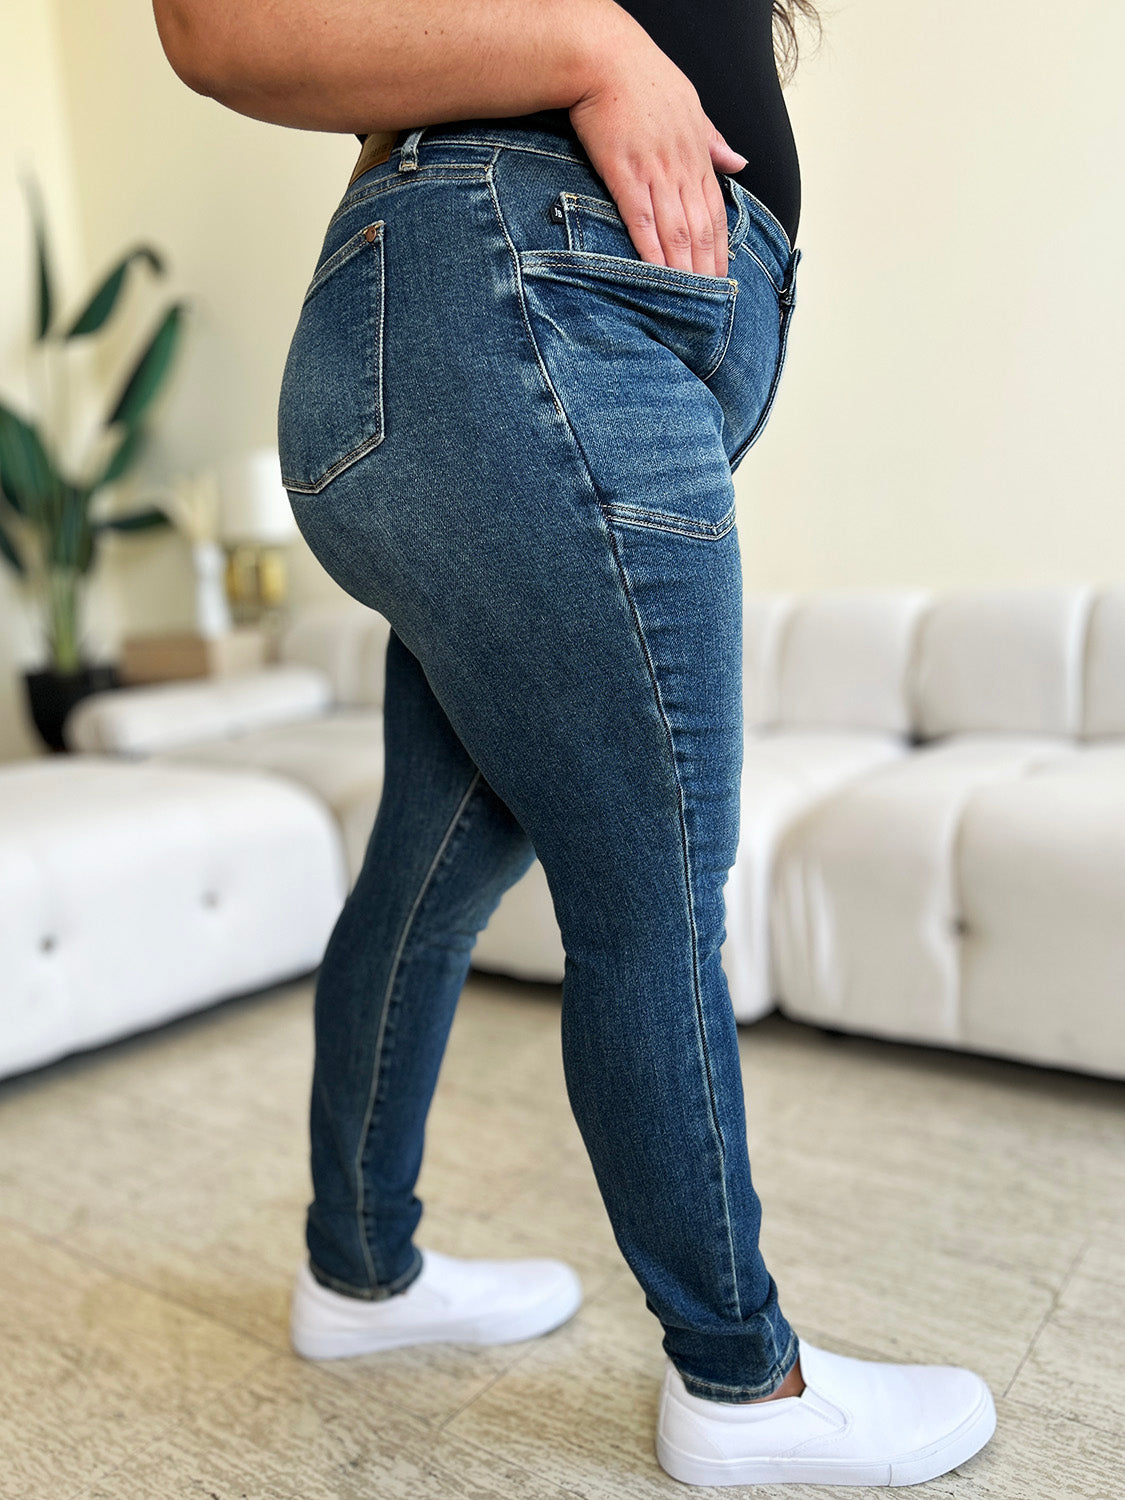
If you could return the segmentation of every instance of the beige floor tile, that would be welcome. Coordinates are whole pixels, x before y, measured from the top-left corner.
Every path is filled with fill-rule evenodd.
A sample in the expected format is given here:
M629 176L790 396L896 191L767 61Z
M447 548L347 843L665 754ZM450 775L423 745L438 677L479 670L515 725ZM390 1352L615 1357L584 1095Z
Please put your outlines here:
M582 1263L614 1270L625 1266L584 1148L579 1155L553 1161L547 1168L533 1176L505 1206L490 1216L490 1223L532 1237L543 1253L566 1259L577 1265Z
M658 1323L645 1311L639 1289L623 1275L584 1308L574 1320L540 1344L446 1424L445 1430L584 1496L616 1500L624 1496L683 1495L684 1489L666 1476L656 1463L653 1445L657 1398L664 1360Z
M1125 1284L1108 1281L1085 1273L1083 1260L1067 1283L1008 1391L1017 1402L1116 1434L1125 1454Z
M367 1384L343 1384L298 1360L276 1357L241 1385L191 1415L97 1483L82 1489L73 1500L182 1500L186 1495L216 1500L455 1500L573 1500L573 1492L400 1410Z
M427 1125L427 1145L418 1187L420 1197L448 1209L463 1209L470 1213L490 1214L508 1206L517 1195L535 1181L584 1156L584 1149L570 1114L532 1107L525 1101L500 1094L486 1101L459 1088L451 1068L446 1082L438 1089Z
M58 1248L8 1227L0 1227L0 1344L5 1352L0 1368L0 1495L15 1500L60 1500L115 1466L207 1401L245 1377L269 1356L260 1344L141 1289L114 1278Z
M1108 1233L1096 1233L1089 1242L1081 1261L1081 1273L1085 1277L1112 1282L1121 1287L1125 1287L1125 1235L1115 1236Z
M914 1493L929 1500L1057 1500L1118 1500L1125 1489L1125 1462L1119 1442L1108 1435L1056 1415L1027 1408L1015 1400L997 1401L998 1431L982 1451L951 1474L932 1481ZM841 1493L824 1487L789 1491L778 1487L760 1492L764 1500L776 1493L778 1500L830 1500ZM886 1497L886 1489L848 1491L849 1496Z
M77 1090L48 1068L30 1080L10 1080L0 1085L0 1215L40 1233L80 1232L84 1224L113 1215L157 1187L170 1176L189 1182L213 1148L206 1131L156 1107L103 1088L87 1087Z
M137 1033L108 1047L70 1056L48 1070L53 1087L75 1096L97 1099L109 1093L119 1100L179 1121L223 1142L244 1133L305 1128L313 1051L311 979L266 992L242 997L179 1018L153 1031Z
M566 1101L561 1056L559 990L554 986L526 984L474 972L470 980L472 999L486 1002L458 1008L447 1049L444 1082L455 1080L457 1088L486 1101L499 1097L526 1100L539 1109L570 1109Z
M0 1085L0 1247L12 1240L14 1272L1 1283L17 1353L0 1376L0 1420L17 1424L20 1458L0 1480L33 1500L63 1500L83 1483L85 1500L351 1496L551 1499L685 1493L658 1470L651 1450L662 1336L617 1248L568 1102L561 1068L558 991L473 975L456 1018L428 1132L419 1241L456 1255L558 1255L578 1266L588 1298L577 1318L541 1341L496 1349L430 1348L310 1366L287 1350L288 1303L308 1205L307 1099L312 1060L312 982L242 999ZM790 1317L808 1340L860 1356L972 1363L999 1393L1012 1381L997 1440L962 1472L926 1488L951 1500L1038 1500L1045 1495L1119 1500L1122 1381L1118 1333L1125 1316L1125 1087L934 1050L829 1035L773 1017L741 1032L754 1174L765 1204L765 1247ZM837 1492L781 1488L786 1500Z
M287 1326L293 1275L304 1254L304 1219L311 1192L305 1147L264 1135L246 1137L240 1145L201 1159L189 1175L171 1174L112 1215L96 1217L59 1237L61 1243L100 1266L282 1350L288 1348Z
M1069 1195L1094 1217L1112 1217L1125 1208L1125 1084L956 1053L848 1037L826 1037L774 1016L757 1026L743 1029L742 1042L752 1143L791 1137L795 1126L829 1152L839 1135L885 1156L888 1162L912 1162L917 1171L929 1167L930 1153L993 1165L994 1174L1024 1175ZM805 1077L794 1097L792 1080L804 1068L817 1084L811 1090Z

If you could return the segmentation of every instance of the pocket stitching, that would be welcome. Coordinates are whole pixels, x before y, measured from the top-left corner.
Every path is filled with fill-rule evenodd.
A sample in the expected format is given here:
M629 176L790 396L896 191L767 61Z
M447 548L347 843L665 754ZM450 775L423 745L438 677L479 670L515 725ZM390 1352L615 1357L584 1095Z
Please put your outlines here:
M657 283L684 290L698 291L727 298L731 298L737 289L737 281L733 278L683 271L678 268L656 265L652 263L583 250L532 250L520 251L522 262L532 268L556 264L563 267L584 268L594 271L603 270L605 274L623 276L637 281Z
M303 300L307 302L332 276L365 248L367 244L374 245L375 239L370 240L366 238L368 228L377 231L376 239L381 239L383 223L379 221L358 231L326 259L315 271Z
M737 280L731 276L722 277L660 265L626 256L612 256L586 249L581 214L588 214L616 227L628 236L628 228L615 202L562 189L557 198L568 241L568 251L543 253L577 253L602 255L604 259L623 262L627 266L641 266L687 279L685 284L691 286L712 282L720 285L737 286ZM732 204L736 211L735 223L728 236L728 269L744 242L743 230L747 220L747 214L741 202L734 196Z
M602 507L607 519L623 524L711 541L721 540L736 524L736 504L732 504L726 513L717 522L705 522L684 516L656 511L645 507L633 507L607 501Z
M299 482L284 474L281 481L287 490L306 495L318 494L341 472L380 444L385 438L384 371L385 287L384 235L386 221L376 221L361 229L327 259L314 275L302 303L302 313L316 292L364 249L370 248L378 256L378 307L373 352L374 431L369 434L354 448L339 458L313 482ZM370 239L369 231L376 231Z
M488 164L437 163L428 168L421 167L414 173L400 173L396 170L392 175L381 177L360 191L352 190L347 193L333 214L327 227L330 231L338 221L374 197L411 187L417 183L440 180L453 181L486 181L489 168ZM357 187L362 179L357 179Z

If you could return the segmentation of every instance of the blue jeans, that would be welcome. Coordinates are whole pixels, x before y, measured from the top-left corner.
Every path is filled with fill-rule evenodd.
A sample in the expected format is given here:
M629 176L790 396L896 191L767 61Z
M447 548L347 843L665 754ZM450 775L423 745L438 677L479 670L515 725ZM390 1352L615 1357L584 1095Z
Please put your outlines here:
M797 1344L759 1250L760 1205L750 1177L736 1028L721 962L725 882L737 848L741 758L741 578L731 473L766 423L783 365L799 252L766 207L724 175L731 266L728 279L642 263L607 191L578 143L551 132L465 122L417 130L347 190L330 223L290 348L279 401L281 468L300 530L327 572L349 593L390 620L385 709L386 783L362 868L328 944L316 986L308 1257L317 1280L344 1293L377 1300L403 1290L419 1272L417 1179L428 1107L475 940L507 888L540 858L566 950L561 1037L567 1091L619 1246L664 1330L663 1346L694 1394L725 1402L773 1392L796 1362Z

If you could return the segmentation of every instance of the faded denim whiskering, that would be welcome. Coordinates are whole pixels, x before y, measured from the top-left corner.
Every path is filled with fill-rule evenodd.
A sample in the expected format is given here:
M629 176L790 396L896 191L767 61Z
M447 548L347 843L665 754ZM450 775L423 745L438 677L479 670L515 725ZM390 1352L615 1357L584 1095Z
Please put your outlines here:
M360 874L330 940L316 986L308 1253L320 1282L356 1296L380 1299L408 1286L422 1265L413 1241L425 1118L475 939L506 890L540 857L566 949L561 1041L568 1093L620 1248L664 1329L664 1347L694 1394L730 1402L772 1392L794 1365L798 1347L759 1251L760 1204L751 1181L735 1024L723 971L724 885L737 848L741 754L741 581L731 473L764 428L784 364L799 252L766 207L724 175L731 261L726 279L641 262L613 202L579 146L557 134L491 125L442 125L417 131L348 189L331 220L289 351L278 413L283 473L300 530L327 571L349 594L388 617L384 793Z

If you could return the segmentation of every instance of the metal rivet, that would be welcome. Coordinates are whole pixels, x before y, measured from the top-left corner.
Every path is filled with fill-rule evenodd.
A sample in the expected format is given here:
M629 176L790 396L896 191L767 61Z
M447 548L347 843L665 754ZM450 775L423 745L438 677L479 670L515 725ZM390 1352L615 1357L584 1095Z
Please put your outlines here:
M372 243L376 240L378 232L376 228L372 227L369 227L364 230L364 236L368 243Z

